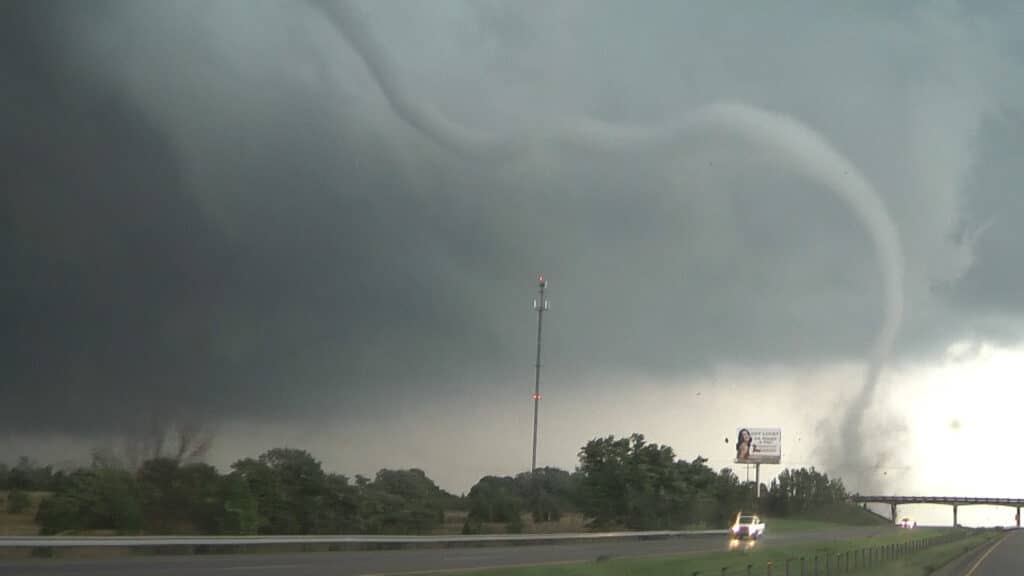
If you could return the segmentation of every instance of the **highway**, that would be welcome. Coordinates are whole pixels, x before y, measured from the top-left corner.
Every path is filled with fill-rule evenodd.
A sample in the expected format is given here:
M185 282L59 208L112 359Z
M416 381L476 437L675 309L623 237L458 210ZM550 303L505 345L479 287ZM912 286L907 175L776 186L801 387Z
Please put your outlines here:
M958 576L1001 576L1024 573L1024 533L1020 530L1014 530L998 541L992 546L988 546L968 556L962 564L949 573Z
M230 576L234 574L257 574L261 576L364 576L430 570L447 571L530 564L590 561L602 557L620 557L673 554L727 549L726 539L721 536L694 537L633 541L618 541L576 544L415 549L408 550L270 554L237 554L181 556L155 556L81 560L43 559L0 562L0 576L70 576L141 575ZM768 533L758 546L770 546L803 541L817 541L870 535L892 529L887 526L853 527L818 532L774 535Z

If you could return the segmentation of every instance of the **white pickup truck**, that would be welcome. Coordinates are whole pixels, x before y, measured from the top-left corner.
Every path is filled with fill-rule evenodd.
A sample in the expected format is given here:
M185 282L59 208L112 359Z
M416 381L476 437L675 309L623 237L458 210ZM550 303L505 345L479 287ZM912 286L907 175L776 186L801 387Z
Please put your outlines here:
M736 520L731 528L731 538L739 540L747 539L758 540L764 533L765 529L765 525L757 515L744 515L741 513L737 515Z

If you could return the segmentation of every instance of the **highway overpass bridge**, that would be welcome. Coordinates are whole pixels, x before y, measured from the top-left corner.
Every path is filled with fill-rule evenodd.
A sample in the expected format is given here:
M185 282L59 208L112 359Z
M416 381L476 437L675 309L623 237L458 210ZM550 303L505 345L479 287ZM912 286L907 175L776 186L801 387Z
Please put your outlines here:
M1021 524L1020 510L1024 505L1024 499L1016 498L957 497L907 496L867 496L858 494L851 497L853 502L865 505L872 503L890 504L891 509L891 518L895 522L897 518L897 506L901 504L936 504L952 506L954 527L958 525L957 514L959 505L977 505L1004 506L1016 508L1016 524L1019 528Z

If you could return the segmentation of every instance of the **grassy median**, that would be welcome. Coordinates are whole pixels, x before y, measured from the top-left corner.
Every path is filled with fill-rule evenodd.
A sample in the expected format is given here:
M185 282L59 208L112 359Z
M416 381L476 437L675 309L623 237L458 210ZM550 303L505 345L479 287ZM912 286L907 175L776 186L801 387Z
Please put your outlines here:
M849 528L851 524L836 522L832 522L795 518L766 518L765 520L768 524L772 534L816 532L841 528Z
M921 551L905 559L898 560L875 568L857 573L867 576L925 576L934 572L938 569L974 548L988 543L1002 536L1002 532L994 530L985 530L969 536L965 539Z
M719 575L724 567L728 574L745 574L747 565L753 565L753 574L764 574L768 562L773 563L773 574L785 574L786 560L790 560L792 573L799 574L800 557L805 559L807 575L811 573L815 555L819 558L819 573L824 573L824 557L842 555L845 563L845 553L867 548L883 546L951 534L963 535L963 539L916 552L910 559L883 561L870 570L858 570L858 574L872 575L909 574L927 574L926 569L937 567L964 552L965 546L977 545L998 534L994 532L977 532L965 529L939 528L925 528L912 531L890 531L876 536L785 546L729 550L723 540L723 551L666 556L597 560L591 562L526 566L460 572L460 576L642 576Z

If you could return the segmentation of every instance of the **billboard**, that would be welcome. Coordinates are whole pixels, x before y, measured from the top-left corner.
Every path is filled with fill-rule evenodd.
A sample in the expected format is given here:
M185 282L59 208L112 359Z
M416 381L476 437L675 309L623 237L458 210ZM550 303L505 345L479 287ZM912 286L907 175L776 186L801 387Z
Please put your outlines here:
M781 462L782 444L782 435L781 428L738 428L735 447L736 451L735 463L753 464L759 463L768 464L777 464Z

